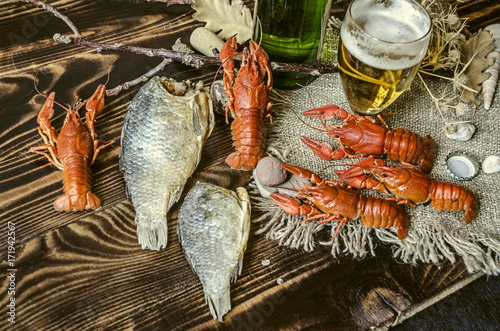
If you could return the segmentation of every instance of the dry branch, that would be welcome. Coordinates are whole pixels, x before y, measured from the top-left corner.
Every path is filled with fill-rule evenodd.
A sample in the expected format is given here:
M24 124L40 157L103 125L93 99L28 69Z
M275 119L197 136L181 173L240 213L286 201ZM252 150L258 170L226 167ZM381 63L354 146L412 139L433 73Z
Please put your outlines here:
M151 57L157 57L168 58L197 68L202 66L209 65L220 66L222 63L218 58L195 54L189 54L182 52L178 52L162 48L150 48L133 46L119 43L113 44L107 44L91 41L81 37L70 37L64 36L60 38L55 38L55 40L63 42L71 42L77 45L93 48L98 51L117 51L145 55ZM336 64L328 65L307 65L291 63L287 63L271 62L272 69L276 71L304 73L317 76L328 73L336 73L338 69Z
M116 87L112 89L107 89L106 92L106 97L114 96L118 94L123 90L126 90L132 87L145 82L148 80L158 72L164 69L167 65L171 63L173 61L170 59L164 59L160 64L143 75L129 82L127 82Z
M56 17L60 19L65 22L68 27L72 30L76 37L81 37L81 35L76 27L71 21L68 17L62 14L56 9L50 5L38 0L20 0L21 2L25 2L32 3L51 13Z
M144 75L130 82L125 83L107 92L108 95L116 95L122 90L143 82L144 78L149 78L157 72L163 69L166 65L172 61L177 61L197 68L207 65L220 66L222 63L218 58L169 50L162 48L152 48L140 47L119 43L111 44L107 44L91 41L84 38L69 18L62 14L55 8L39 0L21 0L19 1L32 3L53 14L58 18L65 22L75 35L75 37L66 36L56 33L53 38L56 42L71 43L81 46L89 47L99 51L112 51L133 53L153 57L160 57L168 60L163 61L160 65ZM304 73L316 76L328 73L336 73L338 69L336 64L328 65L306 65L300 64L271 62L270 65L274 71ZM175 4L190 4L191 0L151 0L149 1L167 3L168 5Z
M166 3L167 5L168 6L176 4L181 4L179 5L188 4L192 4L193 2L193 0L146 0L149 2L155 2Z

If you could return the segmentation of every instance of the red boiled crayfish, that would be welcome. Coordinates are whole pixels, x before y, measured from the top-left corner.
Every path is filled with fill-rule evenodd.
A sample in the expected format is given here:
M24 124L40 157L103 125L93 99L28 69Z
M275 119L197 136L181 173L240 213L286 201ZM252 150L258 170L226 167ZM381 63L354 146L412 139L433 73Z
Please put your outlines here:
M250 41L250 51L245 48L242 53L243 57L239 71L235 79L235 72L234 57L238 55L236 37L230 37L221 50L220 57L224 71L223 82L228 101L226 108L226 123L228 119L228 110L235 119L231 125L233 142L236 151L230 154L226 159L226 163L233 169L253 170L260 159L267 155L264 151L265 144L264 123L264 117L272 104L267 100L273 83L271 70L266 52L254 41Z
M468 223L475 219L477 211L477 204L476 199L471 191L457 184L433 180L426 174L421 171L415 166L408 164L398 167L394 167L388 166L383 160L370 157L359 162L347 170L339 170L335 173L347 184L356 188L364 188L377 190L384 193L393 195L398 198L387 198L399 204L405 204L411 206L431 200L434 208L438 211L444 210L449 211L465 210L465 222Z
M337 235L338 231L343 223L354 220L361 216L361 220L366 227L395 227L399 238L403 239L407 236L409 225L409 217L405 210L393 203L384 199L360 195L358 191L350 188L338 181L331 181L323 180L317 175L308 170L294 166L282 164L283 168L303 178L306 178L316 185L306 186L299 191L295 198L277 193L273 193L269 196L281 209L290 214L295 215L310 216L302 222L318 219L323 219L318 224L326 223L336 219L340 221L340 225L335 232L334 237Z
M91 192L91 172L90 167L94 162L100 150L110 145L114 141L106 142L98 140L95 132L94 125L97 116L102 112L104 106L105 86L100 84L95 93L75 109L62 107L68 111L59 135L51 125L50 120L54 113L55 91L49 95L37 118L38 130L45 144L41 146L33 147L28 151L43 155L55 166L63 171L63 182L64 194L56 199L54 206L56 210L75 211L86 209L95 209L101 206L100 199ZM86 103L85 126L81 120L78 111Z
M369 116L351 115L345 110L334 105L328 105L304 112L304 116L313 116L328 119L337 117L348 123L344 125L325 125L325 131L327 135L335 139L339 144L339 150L334 150L330 145L302 136L301 140L314 151L317 155L326 160L339 159L346 157L356 158L371 155L387 155L391 161L419 164L422 171L428 174L432 170L436 147L434 139L430 136L423 137L413 132L399 128L391 131L379 114L378 118L382 125L378 124L376 120ZM356 151L363 154L355 154Z

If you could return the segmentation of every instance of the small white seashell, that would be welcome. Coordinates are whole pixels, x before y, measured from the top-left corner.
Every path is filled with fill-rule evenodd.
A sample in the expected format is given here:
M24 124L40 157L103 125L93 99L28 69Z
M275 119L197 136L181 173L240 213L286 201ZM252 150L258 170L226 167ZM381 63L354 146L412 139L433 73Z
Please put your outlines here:
M495 62L488 68L483 72L490 73L490 77L482 83L482 93L483 97L484 107L487 111L490 108L496 88L498 81L498 77L500 70L500 24L493 24L486 27L485 30L490 32L492 35L492 37L495 41L495 49L487 55L487 58L494 58Z
M482 166L484 172L487 173L493 173L500 172L500 157L495 155L490 155L483 161Z
M475 132L475 127L473 124L469 123L450 123L445 126L444 131L445 129L445 134L447 138L459 141L466 141L470 140Z

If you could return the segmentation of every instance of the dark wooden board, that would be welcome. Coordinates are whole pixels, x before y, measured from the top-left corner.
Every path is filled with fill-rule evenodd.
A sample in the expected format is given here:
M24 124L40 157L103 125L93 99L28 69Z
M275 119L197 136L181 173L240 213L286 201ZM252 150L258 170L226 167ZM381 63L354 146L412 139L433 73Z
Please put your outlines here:
M7 253L7 225L10 221L16 225L15 263L16 273L16 325L7 322L8 295L0 296L0 327L5 330L14 327L19 330L106 329L162 330L166 329L275 330L362 330L384 325L453 286L467 281L470 276L461 260L454 263L405 265L391 257L390 247L380 244L376 250L376 256L358 260L345 256L333 260L328 249L318 245L313 253L290 249L255 233L259 226L253 223L242 274L231 287L232 308L223 323L213 320L205 303L201 285L184 258L176 236L177 203L169 215L169 245L161 252L142 250L136 241L133 206L126 197L123 178L118 168L119 140L126 108L139 86L106 99L106 106L96 125L97 132L101 140L115 140L114 146L104 149L93 166L94 192L102 198L103 208L93 212L59 213L52 208L53 200L62 193L61 173L39 155L28 153L28 149L43 143L37 131L36 116L44 101L35 91L34 82L44 94L55 90L58 102L72 104L91 95L97 86L109 79L108 88L136 78L158 64L161 59L130 54L98 52L69 44L58 44L51 39L54 33L70 34L68 27L54 16L33 5L17 1L5 1L0 5L0 46L0 192L0 237L2 294L9 288ZM95 41L170 48L178 37L187 43L191 31L204 24L193 21L191 6L120 0L94 1L62 0L50 2L73 21L85 37ZM247 183L250 174L231 170L223 163L231 148L230 128L218 114L215 130L205 146L199 167L186 186L184 194L200 179L233 189ZM498 325L498 305L490 305L482 300L490 299L499 277L479 280L485 284L464 300L454 300L455 304L475 310L473 317L453 315L455 306L442 308L452 319L467 320L466 325L488 328ZM459 5L460 16L470 17L469 30L474 31L499 19L500 7L496 1L474 1ZM207 85L213 81L217 67L192 68L175 62L159 74L177 79L202 80ZM57 107L52 123L59 130L64 118L64 111ZM412 329L424 311L397 328ZM432 330L432 325L428 323L420 329ZM269 260L271 265L263 266L262 260Z

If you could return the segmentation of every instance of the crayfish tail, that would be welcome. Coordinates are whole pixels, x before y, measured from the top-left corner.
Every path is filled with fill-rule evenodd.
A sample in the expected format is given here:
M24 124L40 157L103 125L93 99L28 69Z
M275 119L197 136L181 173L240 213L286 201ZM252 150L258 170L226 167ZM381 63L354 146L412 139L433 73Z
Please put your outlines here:
M265 138L263 118L263 114L257 109L240 109L240 115L233 122L231 126L232 131L233 145L236 151L230 154L226 159L226 163L232 168L238 170L253 170L261 159L268 155L264 152L265 142Z
M100 199L96 195L89 191L85 194L77 195L69 195L65 194L57 198L54 203L54 208L59 211L74 211L91 210L99 208L101 205Z
M427 135L424 139L423 137L423 142L426 147L426 152L420 161L420 167L423 173L429 174L433 168L433 164L436 151L436 145L435 141L431 136Z
M372 227L376 228L380 227L389 228L393 227L397 229L398 238L401 239L407 238L409 226L409 216L406 211L394 203L383 199L364 196L362 196L358 201L357 209L363 223L367 227Z
M96 195L91 192L92 184L92 179L90 167L88 165L87 158L80 156L73 156L65 159L63 170L63 183L64 195L58 197L54 203L55 210L63 211L72 211L91 210L99 208L101 205L101 201Z
M429 196L432 202L433 207L438 211L444 210L447 211L453 210L454 211L465 211L465 221L467 224L476 218L477 211L478 207L476 198L472 192L466 188L460 185L452 183L439 181L433 181L429 190Z
M421 171L427 174L431 172L436 151L436 144L434 139L429 135L423 137L411 131L399 128L397 129L388 131L384 141L384 145L383 150L390 160L396 162L405 162L420 165Z
M225 161L232 169L249 171L254 169L259 161L264 157L268 155L262 151L256 155L248 154L243 154L239 151L235 151L228 156Z
M54 204L54 208L58 211L71 211L73 210L73 206L72 208L70 197L66 195L62 195L55 200Z
M404 213L399 215L398 216L394 223L397 230L397 234L399 239L403 239L407 237L408 233L409 225L409 217L407 213L403 210Z
M94 194L91 192L87 192L86 197L87 201L85 209L97 209L101 206L101 202L99 198Z

